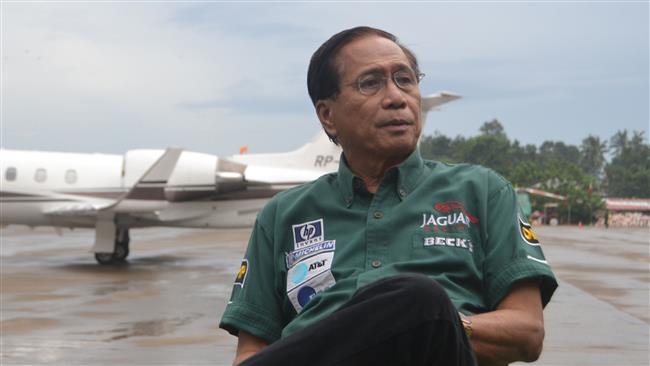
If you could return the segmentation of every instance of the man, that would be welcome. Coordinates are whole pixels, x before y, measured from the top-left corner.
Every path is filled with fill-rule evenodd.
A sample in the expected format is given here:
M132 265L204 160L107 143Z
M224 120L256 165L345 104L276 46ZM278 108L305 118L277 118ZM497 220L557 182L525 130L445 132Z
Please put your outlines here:
M515 360L533 361L540 355L544 333L542 309L558 286L531 228L520 214L511 184L487 168L465 165L450 165L421 160L417 145L422 128L419 83L421 76L415 56L389 33L368 27L358 27L335 34L314 53L308 70L308 89L324 131L343 149L339 171L275 196L259 215L228 306L219 325L239 337L235 364L257 365L473 365L477 360L481 365L506 364Z

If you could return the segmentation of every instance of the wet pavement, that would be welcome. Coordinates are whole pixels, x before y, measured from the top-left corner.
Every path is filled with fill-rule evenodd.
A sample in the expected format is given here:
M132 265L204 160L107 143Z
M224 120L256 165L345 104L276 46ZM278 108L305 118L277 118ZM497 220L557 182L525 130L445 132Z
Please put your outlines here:
M93 231L80 230L65 232L61 238L46 228L31 232L26 229L10 227L2 230L2 276L1 321L2 343L0 363L4 365L39 364L70 365L225 365L231 363L236 339L218 329L218 321L229 296L232 281L240 263L249 230L220 230L141 229L131 231L131 253L128 264L116 266L98 266L89 250L93 239Z
M229 296L232 281L239 266L250 229L224 230L140 229L131 231L131 255L127 264L116 266L98 266L88 251L93 241L93 232L89 230L64 231L63 236L57 236L52 229L31 230L19 227L1 229L0 365L227 365L231 363L235 347L235 338L218 329L218 321ZM545 350L536 365L649 365L650 277L650 232L646 229L607 229L564 227L537 227L547 257L560 281L560 287L545 312L546 332Z
M536 229L547 258L560 282L560 286L545 311L546 337L542 357L534 364L543 365L650 365L650 334L649 330L650 308L650 229L618 229L563 227L541 227Z

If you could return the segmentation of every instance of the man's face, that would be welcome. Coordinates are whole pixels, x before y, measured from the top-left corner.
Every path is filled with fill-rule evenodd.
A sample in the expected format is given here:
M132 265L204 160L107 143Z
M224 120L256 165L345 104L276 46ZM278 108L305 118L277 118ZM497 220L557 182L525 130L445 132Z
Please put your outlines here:
M397 44L388 39L377 36L368 36L356 40L343 47L337 55L336 64L339 71L340 93L334 98L319 101L316 106L321 123L329 134L337 137L347 157L355 159L403 159L414 150L421 132L421 99L418 85L407 92L397 87L391 77L395 72L403 70L412 71L408 58ZM388 79L385 86L374 95L364 95L358 90L358 78L369 74L378 74Z

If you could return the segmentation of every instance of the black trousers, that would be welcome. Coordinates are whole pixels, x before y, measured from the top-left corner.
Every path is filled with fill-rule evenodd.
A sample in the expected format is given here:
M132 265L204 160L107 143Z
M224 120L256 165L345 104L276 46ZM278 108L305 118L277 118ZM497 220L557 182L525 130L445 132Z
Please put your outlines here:
M308 366L382 366L425 366L476 365L475 357L460 321L458 313L443 288L436 282L423 275L407 274L382 279L359 289L345 305L330 316L270 345L241 364L247 366L289 366L293 365Z

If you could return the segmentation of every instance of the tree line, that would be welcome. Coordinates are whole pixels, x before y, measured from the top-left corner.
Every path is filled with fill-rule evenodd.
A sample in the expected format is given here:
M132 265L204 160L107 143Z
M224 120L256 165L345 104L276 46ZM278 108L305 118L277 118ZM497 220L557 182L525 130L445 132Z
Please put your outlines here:
M517 187L530 187L544 190L565 196L567 200L560 205L559 212L566 219L570 209L571 223L590 222L596 212L604 208L603 197L650 198L650 145L645 142L643 130L630 133L626 130L619 131L608 140L602 140L597 136L589 135L577 146L558 141L545 141L539 146L532 144L523 145L518 141L509 139L501 123L495 119L484 123L480 128L478 136L468 137L458 136L451 138L437 132L432 135L422 136L420 149L424 158L451 163L466 163L479 164L493 169L502 175ZM533 209L540 209L549 199L532 197Z

